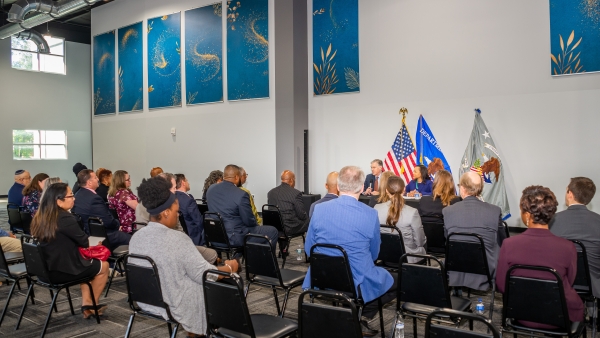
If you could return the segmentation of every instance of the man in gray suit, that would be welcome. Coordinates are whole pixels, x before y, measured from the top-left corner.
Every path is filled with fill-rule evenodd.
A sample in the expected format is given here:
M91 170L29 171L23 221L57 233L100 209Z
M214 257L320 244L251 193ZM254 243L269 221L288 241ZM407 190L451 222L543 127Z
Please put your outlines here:
M562 212L556 213L549 225L551 232L560 237L571 240L580 240L586 249L592 284L592 292L595 297L600 297L600 215L589 210L586 205L590 203L594 196L597 188L591 179L584 177L576 177L571 179L566 192L565 201L568 208Z
M306 232L308 228L309 220L308 216L304 209L304 204L302 198L302 192L294 188L295 186L295 175L292 171L286 170L281 175L281 185L272 189L268 193L268 204L274 205L278 207L282 217L284 227L288 236L299 234Z
M473 172L468 172L463 174L460 180L460 194L464 201L445 207L443 210L445 233L446 239L450 233L463 232L472 233L480 235L483 239L486 250L486 254L491 276L495 279L495 274L499 252L499 244L498 237L503 233L498 231L501 220L501 209L497 206L481 201L478 197L481 193L483 189L483 181L480 175ZM488 290L487 276L465 273L449 272L449 286L466 287L478 290ZM457 236L453 236L452 239L461 239Z

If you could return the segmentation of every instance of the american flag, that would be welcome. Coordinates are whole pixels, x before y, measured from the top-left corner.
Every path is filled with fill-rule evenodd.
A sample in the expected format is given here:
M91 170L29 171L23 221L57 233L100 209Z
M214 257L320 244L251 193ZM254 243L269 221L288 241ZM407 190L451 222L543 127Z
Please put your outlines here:
M416 164L416 150L414 146L405 124L403 123L402 127L385 158L383 167L386 171L391 170L398 176L403 177L406 183L410 182L413 177L413 171Z

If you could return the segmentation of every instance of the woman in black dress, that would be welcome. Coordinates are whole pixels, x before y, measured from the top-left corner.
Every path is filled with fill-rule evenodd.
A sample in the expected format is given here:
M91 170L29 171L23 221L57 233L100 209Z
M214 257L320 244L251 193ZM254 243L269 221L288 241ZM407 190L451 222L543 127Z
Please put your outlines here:
M433 185L432 195L428 196L423 196L420 200L418 210L423 222L438 223L443 223L443 218L442 209L446 207L462 200L459 196L456 195L456 191L453 179L451 173L445 170L439 170L436 174Z

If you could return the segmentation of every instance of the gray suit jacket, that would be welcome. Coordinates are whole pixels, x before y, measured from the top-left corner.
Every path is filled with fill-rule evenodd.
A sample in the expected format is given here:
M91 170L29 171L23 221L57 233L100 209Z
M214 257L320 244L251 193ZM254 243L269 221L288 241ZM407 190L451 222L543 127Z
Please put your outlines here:
M501 209L497 206L487 203L481 201L475 197L469 196L461 202L448 206L442 210L446 237L450 234L457 232L465 232L478 234L483 237L484 244L486 248L486 253L491 276L495 279L495 273L499 254L498 235L499 223L501 220ZM463 286L479 290L488 290L487 276L464 273L449 272L449 286ZM451 239L461 239L456 236Z
M554 234L560 237L571 240L580 240L586 249L592 284L592 290L595 297L600 297L600 215L589 210L583 205L574 205L565 210L556 214L550 223L550 231Z
M279 208L285 228L287 234L290 235L302 233L306 232L308 228L309 220L308 216L304 209L304 204L302 198L302 192L285 183L281 183L280 186L274 188L268 192L268 204L274 205Z

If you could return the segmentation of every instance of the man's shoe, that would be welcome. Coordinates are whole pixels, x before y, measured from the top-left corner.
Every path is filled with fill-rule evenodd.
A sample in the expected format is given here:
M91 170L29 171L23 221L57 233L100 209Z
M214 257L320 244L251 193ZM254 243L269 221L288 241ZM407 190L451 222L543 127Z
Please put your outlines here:
M237 262L238 263L238 267L239 267L237 272L238 274L242 273L243 270L242 261L243 256L239 256L234 258Z
M379 331L377 330L375 330L369 327L368 323L366 320L362 320L360 321L361 325L362 333L364 337L371 337L379 333Z

